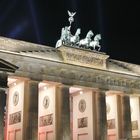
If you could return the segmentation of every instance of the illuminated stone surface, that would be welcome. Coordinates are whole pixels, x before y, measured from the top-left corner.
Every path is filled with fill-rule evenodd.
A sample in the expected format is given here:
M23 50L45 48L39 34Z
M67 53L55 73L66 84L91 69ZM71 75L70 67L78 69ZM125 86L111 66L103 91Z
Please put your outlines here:
M92 117L98 121L93 121L95 125L93 128L94 132L93 140L103 140L107 140L107 135L106 106L105 99L106 93L102 94L99 92L110 91L114 91L113 94L117 95L116 91L118 91L121 96L120 102L117 98L118 112L118 116L119 123L122 122L118 127L120 131L117 132L120 138L132 138L131 127L131 123L129 102L129 98L123 98L122 94L128 97L131 95L139 96L140 90L140 66L138 65L128 63L111 59L105 53L81 49L65 46L60 46L58 49L50 47L26 42L17 40L0 37L0 62L3 62L1 66L3 66L4 64L6 69L9 68L8 75L9 79L15 78L16 79L25 79L30 81L29 87L32 87L26 89L27 91L24 98L26 98L25 106L23 112L24 116L23 119L24 123L23 136L21 140L25 140L29 139L33 140L37 140L38 130L38 96L37 98L38 92L38 83L45 81L49 83L56 83L64 86L57 88L56 93L57 97L56 104L56 117L53 117L56 122L55 135L55 140L63 139L70 140L70 121L69 98L69 92L71 87L79 87L92 89L94 91L99 91L95 97L93 97L93 101L96 103L93 107L93 112L95 113ZM79 129L83 129L88 127L88 119L86 116L82 116L79 120ZM1 84L7 85L7 77L3 78L5 74L4 69L0 68L0 77ZM43 123L43 125L50 125L53 123L51 121L47 121L47 123ZM88 137L85 135L79 135L79 138ZM85 121L84 125L80 124L84 121ZM16 107L19 103L17 101ZM12 116L16 116L13 113ZM48 116L45 118L44 116L44 121ZM16 136L19 136L18 132ZM13 137L12 133L10 137ZM76 95L79 93L77 91Z

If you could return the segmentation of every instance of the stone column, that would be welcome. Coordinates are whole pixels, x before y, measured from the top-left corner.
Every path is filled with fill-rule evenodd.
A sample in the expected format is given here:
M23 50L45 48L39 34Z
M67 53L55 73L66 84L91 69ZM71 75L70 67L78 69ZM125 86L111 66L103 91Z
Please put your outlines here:
M0 88L7 88L7 82L8 76L5 72L1 72L0 70Z
M99 91L97 92L96 93L95 99L96 101L96 134L95 132L96 138L94 139L99 140L107 140L107 123L106 108L106 103L105 96L106 98L105 91Z
M118 123L119 129L118 127L119 131L119 138L121 139L125 139L132 138L132 132L131 119L130 104L130 100L129 96L124 96L126 95L122 96L118 95Z
M69 91L69 87L65 86L60 86L56 87L56 100L55 98L56 102L55 107L56 108L55 115L56 115L55 117L56 121L55 128L55 140L70 140L70 106Z
M38 140L38 82L34 81L26 81L25 86L24 101L23 120L23 140Z
M4 124L5 126L4 121L4 114L5 116L4 112L5 112L4 108L6 105L6 99L5 88L7 88L7 80L8 76L5 72L1 72L0 70L0 140L4 140Z
M0 140L4 140L4 116L5 114L4 115L5 110L4 109L6 105L6 95L4 90L0 89Z

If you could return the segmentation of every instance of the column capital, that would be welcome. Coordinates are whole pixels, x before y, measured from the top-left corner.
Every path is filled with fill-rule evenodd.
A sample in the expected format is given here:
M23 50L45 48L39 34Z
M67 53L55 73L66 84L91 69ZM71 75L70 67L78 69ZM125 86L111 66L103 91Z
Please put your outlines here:
M123 92L120 92L119 96L122 97L127 97L128 95L128 98L131 94L125 91L121 91Z
M42 82L37 80L28 79L28 81L33 83L37 83Z
M96 93L105 94L108 90L109 89L98 88L94 90Z
M55 85L57 86L55 87L67 87L68 88L72 86L66 84L60 83L59 83Z

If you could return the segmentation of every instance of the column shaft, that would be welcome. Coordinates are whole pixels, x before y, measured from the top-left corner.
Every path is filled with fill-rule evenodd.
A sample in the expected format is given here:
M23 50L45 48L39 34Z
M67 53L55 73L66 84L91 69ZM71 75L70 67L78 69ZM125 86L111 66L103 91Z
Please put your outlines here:
M106 109L106 105L105 96L105 92L97 92L96 95L96 139L99 140L107 140L107 124Z
M56 119L55 140L70 140L70 106L69 99L70 101L69 96L69 88L67 87L57 87L56 90L56 107L55 105L56 110L56 114L55 119Z
M120 96L120 100L119 109L120 107L119 112L120 110L119 114L118 119L119 117L119 134L120 132L119 136L120 138L127 139L132 137L132 132L131 119L130 104L130 100L129 96Z
M38 84L37 82L29 81L27 82L26 82L24 97L24 111L23 115L24 113L23 122L23 140L37 140L38 138Z
M0 90L0 140L4 140L4 110L5 112L4 108L6 105L6 95L4 90Z

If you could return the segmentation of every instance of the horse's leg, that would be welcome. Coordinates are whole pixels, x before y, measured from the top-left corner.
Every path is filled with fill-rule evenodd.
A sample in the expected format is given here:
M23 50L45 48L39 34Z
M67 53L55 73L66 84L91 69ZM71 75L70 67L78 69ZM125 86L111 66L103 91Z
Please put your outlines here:
M78 44L79 48L82 48L82 43L80 41Z
M100 51L101 47L102 46L98 45L98 51Z

